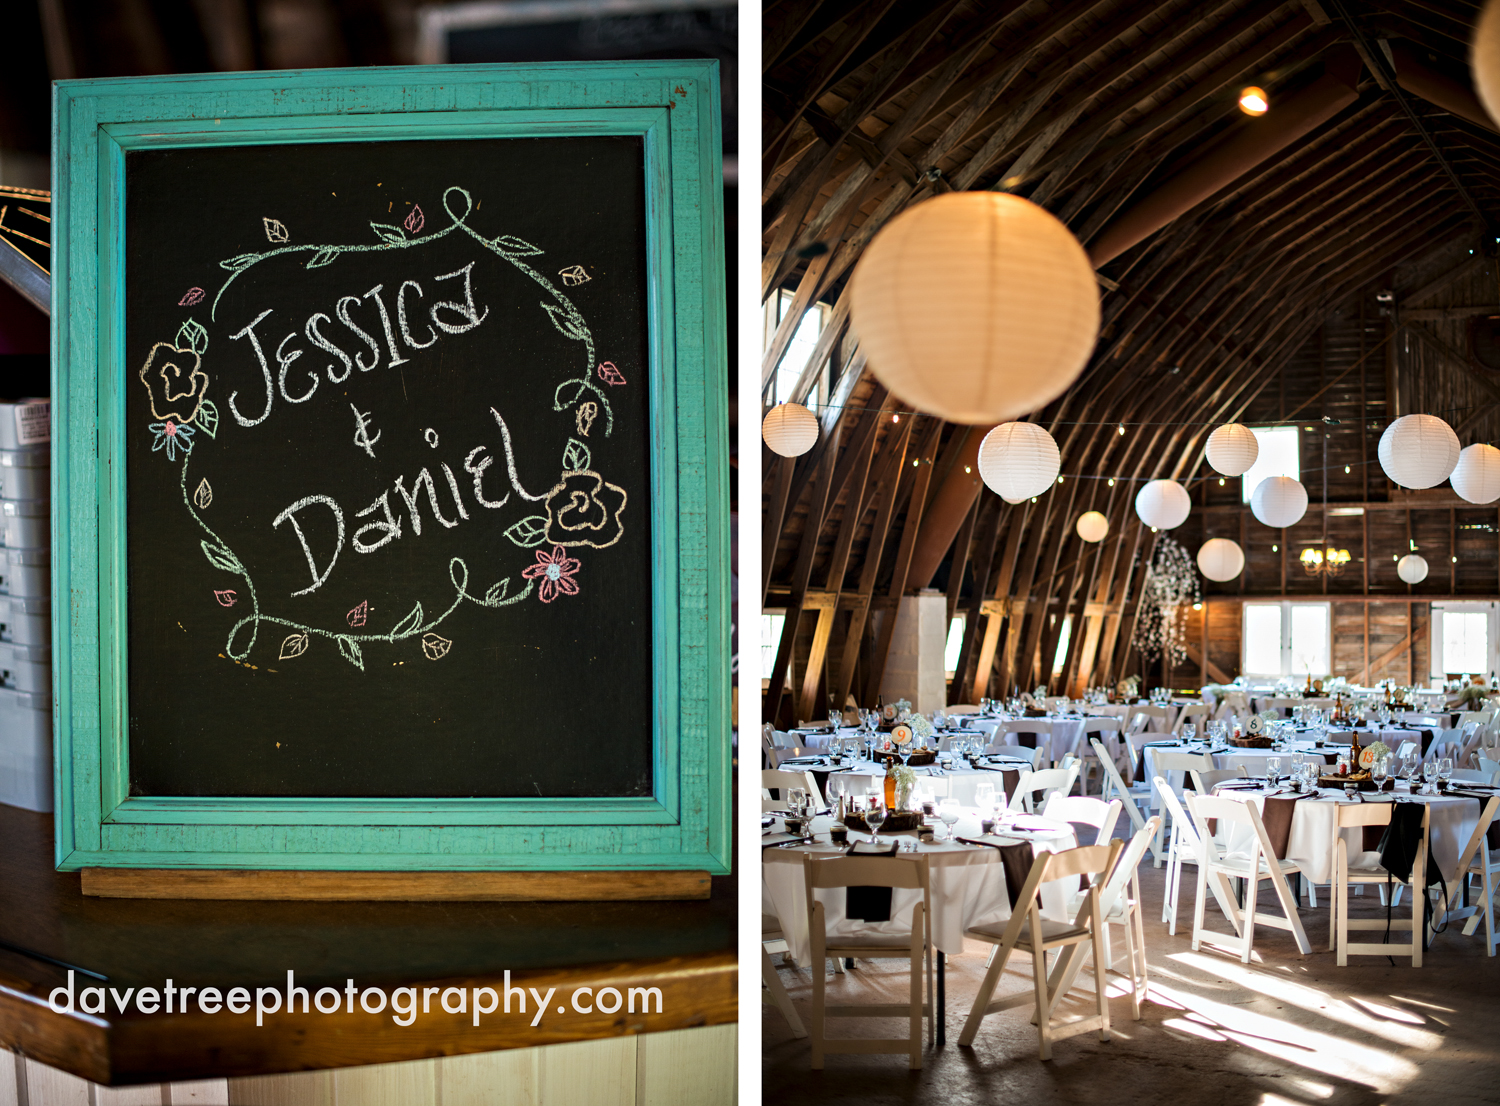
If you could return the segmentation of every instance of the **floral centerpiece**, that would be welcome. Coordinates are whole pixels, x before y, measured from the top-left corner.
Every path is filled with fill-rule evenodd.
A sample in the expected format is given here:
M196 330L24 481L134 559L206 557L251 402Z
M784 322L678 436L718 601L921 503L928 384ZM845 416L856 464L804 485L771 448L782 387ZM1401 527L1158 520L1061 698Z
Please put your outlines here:
M1117 685L1117 693L1125 698L1130 699L1138 698L1140 683L1140 677L1133 675L1123 678Z
M915 737L924 742L936 732L934 727L924 714L912 713L908 719Z
M895 779L896 798L895 809L904 810L908 808L909 800L917 779L915 770L905 766L895 766L889 774Z

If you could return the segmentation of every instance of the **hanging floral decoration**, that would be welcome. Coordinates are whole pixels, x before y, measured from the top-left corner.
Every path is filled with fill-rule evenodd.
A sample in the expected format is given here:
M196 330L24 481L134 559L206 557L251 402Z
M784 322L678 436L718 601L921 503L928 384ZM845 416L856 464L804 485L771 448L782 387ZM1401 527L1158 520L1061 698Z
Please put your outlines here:
M1183 612L1185 607L1201 600L1200 578L1192 557L1181 544L1164 535L1159 537L1154 557L1146 573L1132 643L1149 662L1166 653L1174 666L1184 663L1187 657L1183 627Z

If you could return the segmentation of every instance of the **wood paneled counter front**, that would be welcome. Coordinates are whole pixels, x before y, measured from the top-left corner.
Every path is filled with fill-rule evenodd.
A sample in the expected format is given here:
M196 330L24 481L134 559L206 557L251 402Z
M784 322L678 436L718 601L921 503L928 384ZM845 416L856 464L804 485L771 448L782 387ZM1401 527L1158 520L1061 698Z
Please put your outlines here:
M81 894L79 874L54 872L52 818L0 805L0 1046L99 1083L122 1084L290 1072L462 1054L736 1022L735 889L732 877L715 878L709 900L692 902L370 902L188 901L93 898ZM132 995L123 1014L115 1001L129 988L200 987L286 990L288 970L311 995L328 986L340 995L336 1013L303 1012L299 993L295 1012L257 1013L201 1013L194 995L189 1012L141 1014ZM390 1005L372 1014L346 996L349 979L358 990L412 988L429 1003L408 1026L397 1025ZM75 992L102 986L109 999L105 1013L54 1013L47 1003L52 988L66 985L72 968ZM526 1012L474 1014L476 987L503 994L508 970L510 988L526 988ZM538 1021L533 989L551 1000ZM444 1012L459 1002L447 987L464 991L463 1012ZM626 1000L613 1013L599 1009L616 1001L611 986Z

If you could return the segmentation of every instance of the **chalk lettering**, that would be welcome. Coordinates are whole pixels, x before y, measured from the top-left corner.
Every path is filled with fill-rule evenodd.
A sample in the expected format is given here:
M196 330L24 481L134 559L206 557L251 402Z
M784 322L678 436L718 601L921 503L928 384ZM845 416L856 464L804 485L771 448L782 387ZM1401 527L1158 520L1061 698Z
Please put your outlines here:
M469 516L463 504L458 485L453 473L446 463L440 463L454 498L457 511L461 519L467 520Z
M509 491L499 501L491 501L484 496L482 485L483 473L485 469L493 463L493 458L486 456L476 464L475 456L485 451L485 446L480 446L471 451L465 459L464 466L465 470L473 476L474 494L477 501L480 505L490 509L503 507L509 499Z
M364 294L363 298L369 299L373 298L379 311L383 331L390 354L390 366L395 367L407 362L398 349L386 305L380 295L383 289L383 284L378 284Z
M474 300L470 274L474 264L472 260L469 264L451 273L435 277L437 281L448 280L462 276L464 281L465 304L461 304L451 301L438 301L429 309L429 316L436 327L450 334L460 334L477 326L487 317L489 310L486 306L483 314L478 314ZM456 324L446 323L439 315L439 311L445 308L457 313L463 321Z
M397 313L399 328L404 341L414 349L423 349L432 345L439 339L436 331L429 326L429 339L425 342L417 342L413 337L408 323L405 296L408 288L414 289L418 298L424 295L420 284L414 280L406 280L401 284L397 297Z
M273 522L273 528L278 528L284 522L290 522L304 554L313 578L312 585L291 593L294 597L308 594L318 589L327 579L337 561L344 539L344 521L342 511L334 500L324 495L311 495L297 501L278 515ZM320 573L314 556L296 516L296 512L314 504L322 504L333 512L337 527L337 537L333 553L326 568Z
M305 351L297 348L289 353L283 352L288 342L294 340L297 336L294 332L288 334L277 347L276 355L279 368L278 382L282 397L290 403L302 403L310 399L316 390L319 382L318 376L312 372L308 373L311 383L309 389L299 397L294 397L287 391L286 378L288 369Z
M403 477L397 476L395 483L396 490L406 502L411 519L413 532L420 537L422 530L421 517L417 509L417 500L423 486L425 484L430 506L435 519L446 528L458 526L458 521L449 521L443 517L438 506L434 483L428 470L424 468L414 479L413 488L409 495L404 487Z
M337 356L344 367L341 375L335 376L333 363L329 364L326 368L328 378L331 383L341 383L349 377L353 367L350 357L339 347L333 344L318 331L317 326L320 320L325 323L332 321L327 314L315 313L307 320L305 334L311 344Z
M230 340L237 340L243 337L249 337L263 375L266 395L265 408L258 418L248 419L240 412L235 403L238 391L232 392L228 399L228 405L236 421L244 427L253 427L264 421L270 414L274 398L271 373L258 338L253 329L271 313L271 309L267 309L237 333L230 335Z
M403 535L400 524L392 514L388 491L383 493L370 506L356 513L356 519L372 514L378 509L382 512L383 520L377 519L359 528L353 535L352 543L355 550L360 553L371 553ZM365 542L362 536L373 530L382 531L384 535L377 541Z
M527 493L520 484L516 471L511 441L507 425L504 420L492 406L491 413L501 430L506 459L507 471L512 487L520 497L529 501L540 501L546 497L542 495L534 495Z
M357 351L354 359L360 371L369 371L375 368L379 363L380 350L377 341L357 325L349 316L348 305L358 305L361 301L359 297L346 296L337 301L336 310L339 320L367 344L372 354L372 361L367 365Z

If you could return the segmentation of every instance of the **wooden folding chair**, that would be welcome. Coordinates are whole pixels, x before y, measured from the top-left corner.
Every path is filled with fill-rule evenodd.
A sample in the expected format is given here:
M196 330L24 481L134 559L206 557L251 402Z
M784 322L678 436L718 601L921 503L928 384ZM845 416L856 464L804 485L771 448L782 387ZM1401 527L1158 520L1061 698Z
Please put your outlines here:
M1422 803L1421 840L1409 881L1398 880L1382 867L1352 868L1349 861L1348 843L1340 836L1343 829L1390 825L1395 802L1338 804L1332 844L1334 867L1331 891L1330 948L1336 948L1338 967L1347 966L1349 955L1410 956L1413 967L1421 967L1424 947L1429 936L1425 916L1428 899L1425 880L1429 842L1431 807ZM1408 886L1411 891L1411 920L1396 918L1350 920L1348 913L1348 892L1350 884L1384 884L1389 881L1393 886ZM1385 930L1389 928L1410 930L1409 941L1401 943L1350 943L1349 930Z
M1252 803L1188 792L1183 796L1200 840L1199 864L1192 947L1197 952L1205 941L1239 953L1241 963L1249 963L1256 923L1290 931L1304 956L1312 950L1285 877L1301 870L1294 861L1277 859L1258 811ZM1206 929L1204 924L1207 893L1210 879L1217 883L1218 899L1237 928L1237 950L1227 935ZM1221 833L1229 822L1250 827L1252 833L1248 856L1231 855L1218 844L1207 823L1217 819ZM1285 917L1257 912L1260 882L1269 881L1283 910ZM1238 907L1229 881L1233 877L1247 880L1244 909Z
M927 997L933 994L930 879L927 858L864 856L822 857L804 856L805 887L812 951L813 1001L811 1035L811 1068L823 1069L825 1053L907 1053L911 1070L922 1068L922 1018L929 1020L929 1038L934 1036L932 1001L924 996L924 962ZM816 897L816 890L851 886L919 890L922 898L912 908L911 922L907 933L828 938L824 906ZM824 961L828 958L909 958L911 962L909 1002L826 1006ZM906 1017L909 1021L909 1036L891 1039L826 1037L827 1017Z
M1480 896L1476 904L1467 907L1451 908L1451 903L1445 904L1447 920L1468 919L1462 931L1465 936L1473 936L1482 917L1485 924L1486 955L1494 958L1498 942L1495 929L1495 893L1500 880L1500 853L1490 851L1487 836L1489 828L1500 812L1500 795L1485 802L1476 826L1460 855L1456 883L1467 884L1475 875L1481 879ZM1457 885L1450 893L1450 898L1462 893Z
M1017 902L1017 907L1008 922L983 925L967 929L965 937L999 946L976 996L958 1043L971 1046L985 1016L1033 1002L1041 1060L1051 1059L1052 1041L1097 1028L1101 1042L1111 1039L1105 976L1108 961L1104 946L1104 922L1100 894L1105 875L1113 870L1125 844L1116 840L1108 846L1096 845L1037 855ZM1052 1014L1053 1002L1045 956L1046 952L1087 943L1092 944L1097 1014L1065 1023L1055 1023ZM1081 876L1089 877L1089 887L1072 922L1059 922L1041 917L1038 895L1043 883ZM1033 970L1033 996L1021 994L993 1000L994 990L1013 949L1031 953Z

